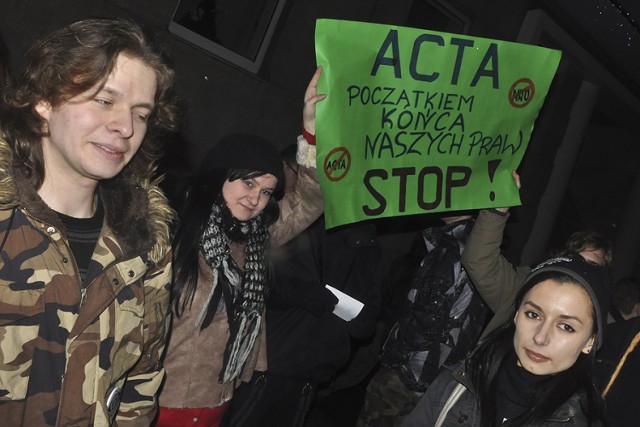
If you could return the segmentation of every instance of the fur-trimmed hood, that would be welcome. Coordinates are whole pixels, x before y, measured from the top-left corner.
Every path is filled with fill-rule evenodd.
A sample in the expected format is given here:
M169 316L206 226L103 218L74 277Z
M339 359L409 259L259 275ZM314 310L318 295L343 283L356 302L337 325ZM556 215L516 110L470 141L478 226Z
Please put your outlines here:
M98 186L99 195L104 206L106 222L117 238L125 256L137 255L149 251L153 261L158 261L166 254L170 247L170 225L174 218L174 214L158 184L158 180L151 180L155 167L131 169L127 174L122 173L113 179L102 181ZM64 226L56 213L47 206L34 189L27 178L24 171L14 166L12 151L8 143L0 138L0 210L6 210L18 207L26 209L31 215L64 231Z

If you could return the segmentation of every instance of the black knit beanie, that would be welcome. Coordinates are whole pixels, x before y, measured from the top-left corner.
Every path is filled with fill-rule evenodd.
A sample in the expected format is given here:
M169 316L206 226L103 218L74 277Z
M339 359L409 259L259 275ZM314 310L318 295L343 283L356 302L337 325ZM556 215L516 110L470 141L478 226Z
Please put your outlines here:
M279 151L267 140L259 136L250 134L230 134L221 138L216 144L205 156L201 164L200 171L206 171L214 169L243 169L268 173L276 177L278 181L276 191L273 195L278 199L281 197L284 184L284 175L282 157Z
M608 270L604 267L588 262L578 254L573 256L561 257L554 258L547 260L535 267L527 277L519 293L518 301L521 301L525 293L540 281L535 279L543 273L555 271L566 274L574 279L586 289L595 308L597 326L596 343L596 349L600 348L603 340L603 334L607 321L607 316L610 298L609 277Z

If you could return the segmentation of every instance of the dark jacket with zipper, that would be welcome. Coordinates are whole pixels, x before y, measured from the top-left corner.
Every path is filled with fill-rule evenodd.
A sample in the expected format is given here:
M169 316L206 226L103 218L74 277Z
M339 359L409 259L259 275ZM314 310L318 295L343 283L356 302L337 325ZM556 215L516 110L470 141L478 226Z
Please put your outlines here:
M464 385L464 391L455 404L451 407L441 427L461 426L480 427L480 410L474 389L462 363L452 371L446 370L441 373L431 385L408 417L404 421L401 427L433 427L447 401L458 384ZM589 426L588 420L581 408L579 394L574 394L570 399L560 405L551 417L540 427L574 427Z

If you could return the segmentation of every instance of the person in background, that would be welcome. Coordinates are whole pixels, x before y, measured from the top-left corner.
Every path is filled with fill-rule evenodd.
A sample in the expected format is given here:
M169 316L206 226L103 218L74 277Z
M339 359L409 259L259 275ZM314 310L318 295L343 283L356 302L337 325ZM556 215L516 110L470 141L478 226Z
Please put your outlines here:
M474 288L461 265L460 257L474 224L473 215L442 216L443 225L429 227L422 232L426 253L399 310L399 317L389 334L382 350L381 366L368 384L366 397L359 421L358 426L399 426L405 417L410 413L421 396L444 368L454 366L463 360L476 343L484 326L488 313L488 309Z
M325 218L321 217L305 231L273 253L274 272L272 289L267 307L267 349L268 371L255 378L251 391L245 391L244 410L239 405L230 425L234 427L246 426L273 425L294 427L304 425L307 412L313 403L319 387L327 384L348 361L354 346L370 337L374 330L379 305L381 276L381 250L372 224L352 224L333 230L325 230ZM339 299L325 285L331 286L362 302L364 306L356 317L350 320L339 318L333 311ZM249 399L260 392L260 399L251 406Z
M575 232L569 237L561 249L552 253L553 256L566 256L574 254L580 254L584 259L597 265L605 266L610 268L612 263L612 247L611 242L607 237L596 231L592 230L585 230Z
M637 391L640 380L640 318L640 281L634 277L625 277L617 281L613 288L611 313L617 313L616 321L607 325L603 346L598 353L598 369L599 381L607 407L607 419L610 427L622 427L635 425L640 417L640 396Z
M219 426L236 388L244 381L250 380L254 372L267 370L264 321L268 271L268 250L289 240L303 230L321 215L323 206L315 169L315 148L303 136L298 139L298 179L295 190L283 197L284 175L281 155L271 143L259 136L248 134L232 134L222 138L208 153L187 188L174 243L174 280L172 289L174 320L164 362L167 374L160 396L160 410L156 425L160 427L183 426ZM319 69L306 90L303 123L306 132L315 133L315 103L325 97L316 93Z
M616 321L625 320L640 316L640 281L634 277L626 277L617 281L613 287L612 296L611 312Z
M414 410L403 423L403 427L434 426L456 426L462 423L471 426L558 426L563 425L584 426L602 425L604 421L604 403L594 383L595 353L602 343L609 298L608 273L605 268L587 262L579 255L549 259L533 269L518 289L514 302L507 305L517 308L505 322L486 336L463 364L450 371L443 372L431 385Z
M169 226L174 215L153 177L161 147L157 137L177 127L176 101L171 91L174 73L160 46L134 22L122 19L87 19L59 28L34 44L26 53L24 74L5 95L6 104L0 118L0 374L0 418L5 426L149 425L157 412L156 395L164 374L160 360L164 348L168 324L169 292L172 268Z

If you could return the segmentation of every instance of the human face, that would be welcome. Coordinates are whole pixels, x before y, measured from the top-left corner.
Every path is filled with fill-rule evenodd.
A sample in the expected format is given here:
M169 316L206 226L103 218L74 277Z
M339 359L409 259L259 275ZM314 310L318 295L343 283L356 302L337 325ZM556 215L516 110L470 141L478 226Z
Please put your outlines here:
M43 185L47 185L47 180L66 185L72 183L85 182L95 186L99 180L113 178L126 166L139 149L147 129L147 119L153 110L156 87L156 77L154 71L140 60L130 58L121 54L117 59L113 72L108 77L103 87L96 94L97 86L55 107L43 101L36 106L38 113L46 120L49 133L42 141L45 169L45 179Z
M603 249L595 249L588 247L578 253L587 261L587 262L601 266L605 266L605 254Z
M514 319L516 330L514 337L514 345L519 364L531 373L538 375L547 375L554 374L567 370L574 364L581 352L590 353L595 340L593 328L592 303L588 294L581 286L571 283L559 283L551 278L537 284L525 295Z
M270 174L266 174L257 177L246 179L237 179L233 181L225 181L222 188L222 193L224 200L232 214L237 220L246 221L259 215L265 208L275 190L278 181L276 177Z

